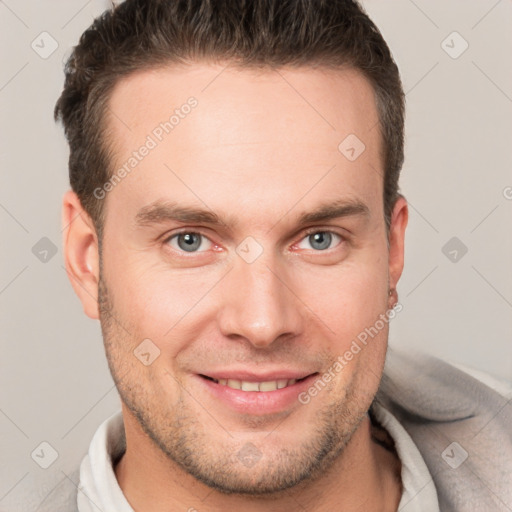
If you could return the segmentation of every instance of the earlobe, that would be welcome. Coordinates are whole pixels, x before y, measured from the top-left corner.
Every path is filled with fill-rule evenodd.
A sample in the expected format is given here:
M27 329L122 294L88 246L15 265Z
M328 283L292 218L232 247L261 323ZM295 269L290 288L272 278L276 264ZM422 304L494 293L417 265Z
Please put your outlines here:
M63 249L66 271L75 292L82 303L85 314L93 319L99 319L98 303L99 259L97 233L91 218L83 208L79 199L75 192L70 190L63 196L62 211L63 241Z
M389 231L389 288L393 291L390 295L390 301L391 305L395 304L398 300L398 295L396 291L397 284L403 271L404 257L405 233L408 221L408 206L405 197L400 196L395 203L392 214Z

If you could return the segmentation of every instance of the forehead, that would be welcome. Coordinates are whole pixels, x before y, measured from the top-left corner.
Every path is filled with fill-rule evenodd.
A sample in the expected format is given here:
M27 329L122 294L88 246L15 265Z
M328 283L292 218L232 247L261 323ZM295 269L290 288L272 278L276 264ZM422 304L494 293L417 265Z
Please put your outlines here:
M286 209L307 193L306 203L326 194L335 200L340 194L376 202L382 191L381 141L373 88L359 72L349 69L335 71L315 68L263 70L235 68L228 65L197 63L143 71L120 80L111 94L106 119L115 160L111 165L114 171L125 165L130 174L110 194L109 202L116 200L136 202L140 207L155 199L171 197L179 187L195 202L200 197L227 209L226 198L231 197L231 206L238 207L257 198L265 198L269 204L260 201L260 209L278 202ZM152 148L129 169L128 161L144 145ZM354 161L352 148L361 153Z

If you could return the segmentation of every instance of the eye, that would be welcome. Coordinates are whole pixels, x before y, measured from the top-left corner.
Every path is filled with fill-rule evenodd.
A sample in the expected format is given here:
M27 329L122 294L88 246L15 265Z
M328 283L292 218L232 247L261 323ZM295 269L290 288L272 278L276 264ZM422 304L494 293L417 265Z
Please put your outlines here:
M303 249L307 249L311 248L315 250L322 251L330 248L334 240L338 239L339 241L337 245L343 240L341 236L333 232L327 231L315 231L309 233L300 243L299 241L298 247ZM304 242L308 243L311 247L303 247Z
M203 252L208 249L213 245L211 241L203 235L199 233L193 232L182 232L171 236L165 241L175 249L179 251L192 252ZM201 246L203 241L207 241L207 248L202 250L198 250Z

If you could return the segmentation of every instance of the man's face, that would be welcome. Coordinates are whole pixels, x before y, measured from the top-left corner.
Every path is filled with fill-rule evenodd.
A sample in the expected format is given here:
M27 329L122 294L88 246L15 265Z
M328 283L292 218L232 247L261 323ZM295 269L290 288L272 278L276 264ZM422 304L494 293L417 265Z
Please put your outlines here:
M388 284L395 285L398 275L391 275L383 208L383 172L377 114L371 85L355 71L287 70L257 72L196 63L188 67L142 72L119 81L111 97L108 122L115 158L113 169L120 169L148 139L150 150L107 195L99 300L100 316L109 365L125 407L125 425L146 432L171 465L175 463L201 481L224 492L257 494L285 489L322 472L343 449L367 411L380 381L388 334L387 324L305 405L298 400L299 393L306 391L350 348L354 339L389 309ZM210 378L250 381L251 384L227 383L253 390L254 381L286 381L294 377L307 379L275 391L240 391ZM344 215L301 221L301 217L329 206L346 206ZM366 145L364 151L354 160L361 147L340 151L337 146L352 133ZM179 119L169 133L156 129L177 110ZM204 210L209 216L185 216L191 210ZM191 96L198 102L191 108L181 108Z

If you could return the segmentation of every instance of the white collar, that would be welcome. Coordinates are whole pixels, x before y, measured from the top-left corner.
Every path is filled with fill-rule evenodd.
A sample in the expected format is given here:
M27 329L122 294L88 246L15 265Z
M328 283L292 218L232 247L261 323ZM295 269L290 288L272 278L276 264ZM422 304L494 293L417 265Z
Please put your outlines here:
M399 512L440 512L437 493L433 479L419 450L410 436L394 415L377 401L372 404L372 411L379 424L384 427L393 439L398 456L402 464L401 476L403 487L402 497L398 508Z

